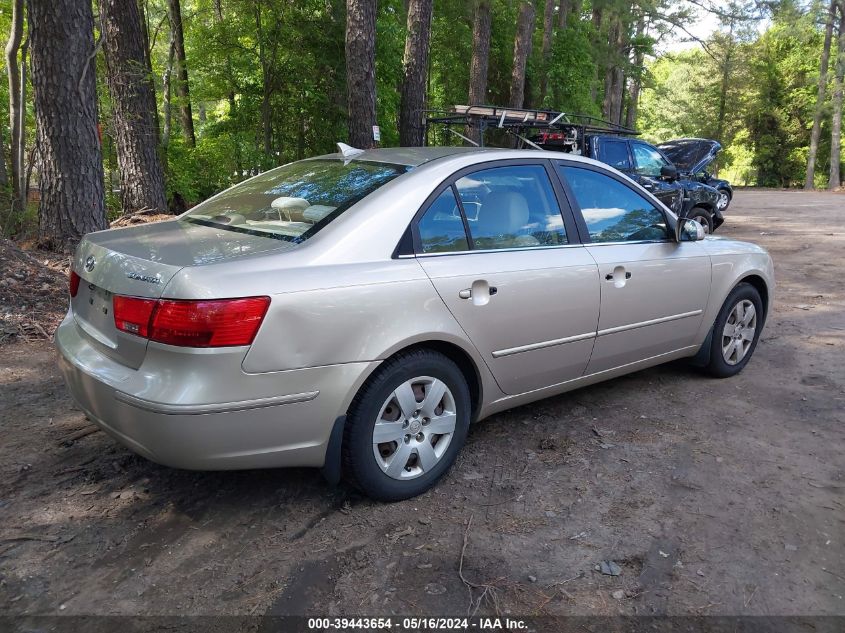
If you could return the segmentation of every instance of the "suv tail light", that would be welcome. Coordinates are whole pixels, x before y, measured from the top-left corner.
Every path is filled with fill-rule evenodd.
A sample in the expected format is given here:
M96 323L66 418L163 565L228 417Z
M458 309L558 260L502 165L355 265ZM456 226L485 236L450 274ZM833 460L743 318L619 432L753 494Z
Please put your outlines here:
M69 292L71 299L77 295L79 287L81 280L80 276L74 271L70 269L69 276Z
M169 345L191 347L218 347L251 345L267 311L270 301L269 296L216 300L156 300L131 297L115 296L113 306L115 326L120 330Z

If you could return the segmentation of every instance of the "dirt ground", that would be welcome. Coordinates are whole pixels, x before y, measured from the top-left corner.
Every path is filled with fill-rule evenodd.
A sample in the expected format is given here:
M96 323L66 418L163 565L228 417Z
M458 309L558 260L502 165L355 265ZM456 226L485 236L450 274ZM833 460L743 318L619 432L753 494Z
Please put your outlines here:
M603 615L628 614L845 614L845 285L843 281L845 194L745 191L738 193L719 234L756 241L772 251L778 276L777 302L750 366L737 378L714 381L678 362L503 413L476 425L455 468L436 488L418 499L390 505L371 502L345 487L331 488L312 470L203 473L172 470L137 457L88 424L64 391L49 342L8 341L0 350L0 614L449 614L482 613ZM621 574L613 577L595 570L602 561L615 562Z

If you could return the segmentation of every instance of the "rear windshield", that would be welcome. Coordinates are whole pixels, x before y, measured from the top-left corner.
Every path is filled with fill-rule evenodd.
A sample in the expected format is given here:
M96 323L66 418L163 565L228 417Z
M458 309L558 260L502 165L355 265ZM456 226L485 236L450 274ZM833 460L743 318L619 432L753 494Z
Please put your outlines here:
M297 243L308 239L354 204L391 180L410 170L408 166L374 162L319 159L295 162L275 169L245 182L199 205L183 216L182 220L234 231L260 235Z

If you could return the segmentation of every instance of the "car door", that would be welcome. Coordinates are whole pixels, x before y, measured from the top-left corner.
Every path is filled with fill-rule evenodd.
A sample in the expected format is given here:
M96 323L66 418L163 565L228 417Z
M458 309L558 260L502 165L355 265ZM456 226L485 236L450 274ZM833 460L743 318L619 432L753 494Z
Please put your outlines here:
M601 301L597 338L587 372L592 374L682 349L693 345L708 298L711 280L711 262L701 244L694 242L675 242L663 210L621 178L597 167L560 162L557 167L573 203L576 219L589 237L587 249L598 265Z
M630 141L631 151L634 162L634 168L632 178L664 204L678 215L683 209L684 188L677 180L669 181L661 177L661 168L670 164L656 148L640 141Z
M417 257L439 294L485 360L501 389L508 394L522 393L577 378L584 373L591 354L598 320L599 288L597 265L578 239L578 233L568 206L561 213L562 190L547 161L498 161L458 172L453 179L438 188L418 215L414 235Z

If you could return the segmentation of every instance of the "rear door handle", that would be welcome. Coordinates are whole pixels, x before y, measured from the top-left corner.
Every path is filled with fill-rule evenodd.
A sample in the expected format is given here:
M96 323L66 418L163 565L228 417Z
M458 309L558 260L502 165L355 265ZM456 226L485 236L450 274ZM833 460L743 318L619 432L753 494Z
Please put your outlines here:
M458 296L462 299L472 299L474 305L485 305L489 302L491 297L497 294L498 290L497 286L490 286L486 280L475 280L470 288L466 288L459 291Z

